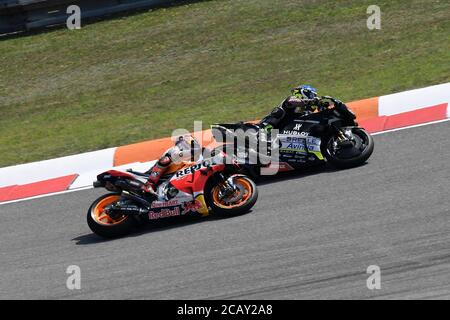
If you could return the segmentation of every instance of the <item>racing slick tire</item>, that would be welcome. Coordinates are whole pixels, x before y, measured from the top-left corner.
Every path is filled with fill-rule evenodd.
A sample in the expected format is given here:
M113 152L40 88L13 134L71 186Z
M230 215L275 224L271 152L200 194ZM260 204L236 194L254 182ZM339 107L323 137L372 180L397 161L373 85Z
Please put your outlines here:
M372 154L374 150L374 141L371 135L367 133L364 129L354 128L352 132L355 137L356 142L350 148L348 153L337 154L330 151L330 146L332 142L334 137L330 137L323 142L322 147L322 153L330 164L335 167L339 169L344 169L356 167L361 165L365 163ZM351 157L352 152L356 154Z
M113 193L105 194L94 201L88 210L87 215L87 223L90 229L96 234L104 238L115 238L124 236L130 233L136 225L135 221L131 215L123 215L114 219L113 219L104 212L105 207L120 199L120 195Z
M221 199L219 196L220 187L211 180L206 186L205 191L205 200L207 205L215 216L228 217L240 215L248 212L255 204L258 198L258 191L255 183L251 179L246 176L240 176L235 178L235 183L239 189L239 194L235 194L234 197L227 197L227 199Z

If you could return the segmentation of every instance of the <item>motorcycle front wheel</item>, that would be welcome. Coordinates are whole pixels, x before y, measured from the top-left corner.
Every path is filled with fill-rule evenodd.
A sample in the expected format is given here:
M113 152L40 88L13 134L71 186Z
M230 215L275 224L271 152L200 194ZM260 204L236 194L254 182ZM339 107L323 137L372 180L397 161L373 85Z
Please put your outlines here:
M214 214L223 217L228 217L243 214L249 211L253 207L257 200L258 196L258 191L255 183L249 178L245 176L239 176L234 179L234 183L236 187L236 191L232 194L224 196L221 192L221 186L217 184L208 184L205 191L205 199L208 206Z
M371 135L367 133L364 129L354 128L352 130L353 139L345 143L345 145L341 145L337 142L336 137L332 136L325 140L322 145L322 153L330 164L337 168L342 169L350 168L362 165L367 161L372 154L374 149L374 141Z

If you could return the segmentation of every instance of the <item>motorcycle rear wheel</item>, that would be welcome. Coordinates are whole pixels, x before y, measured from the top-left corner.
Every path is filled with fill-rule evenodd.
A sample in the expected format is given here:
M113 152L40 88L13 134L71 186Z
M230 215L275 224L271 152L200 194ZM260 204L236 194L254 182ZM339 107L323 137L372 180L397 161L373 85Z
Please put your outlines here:
M127 235L131 232L135 225L135 222L130 215L123 215L114 219L105 213L105 207L119 200L120 195L113 193L105 194L94 201L88 210L87 215L87 223L90 229L96 234L104 238L115 238Z

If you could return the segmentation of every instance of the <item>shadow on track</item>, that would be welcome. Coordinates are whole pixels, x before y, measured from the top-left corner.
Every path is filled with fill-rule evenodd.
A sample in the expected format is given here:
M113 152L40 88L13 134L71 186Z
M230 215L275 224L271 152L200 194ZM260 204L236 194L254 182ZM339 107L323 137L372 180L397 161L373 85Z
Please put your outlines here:
M284 172L281 172L273 176L262 176L255 182L259 186L264 185L268 185L273 183L292 180L306 177L313 176L319 174L327 174L345 170L352 170L350 169L337 169L332 167L326 163L322 163L310 166L305 168L301 170Z
M235 218L244 215L249 214L253 211L251 210L248 212L243 214L230 217L219 217L211 215L206 217L194 216L174 217L157 220L145 224L137 227L134 232L126 236L113 239L109 239L103 238L99 236L94 233L85 234L72 239L76 245L87 245L113 241L126 238L138 237L139 236L155 232L161 232L176 228L188 227L188 226L208 221L216 221Z

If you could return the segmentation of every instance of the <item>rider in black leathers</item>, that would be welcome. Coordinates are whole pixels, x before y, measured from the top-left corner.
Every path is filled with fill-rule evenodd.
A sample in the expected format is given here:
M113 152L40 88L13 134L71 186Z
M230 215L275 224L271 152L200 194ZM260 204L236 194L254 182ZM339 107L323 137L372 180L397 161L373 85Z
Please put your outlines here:
M292 89L292 95L286 98L280 105L275 108L265 117L259 122L258 126L268 132L273 128L278 127L284 121L288 121L295 113L306 114L314 111L318 108L320 101L317 95L316 89L308 85L305 85Z

